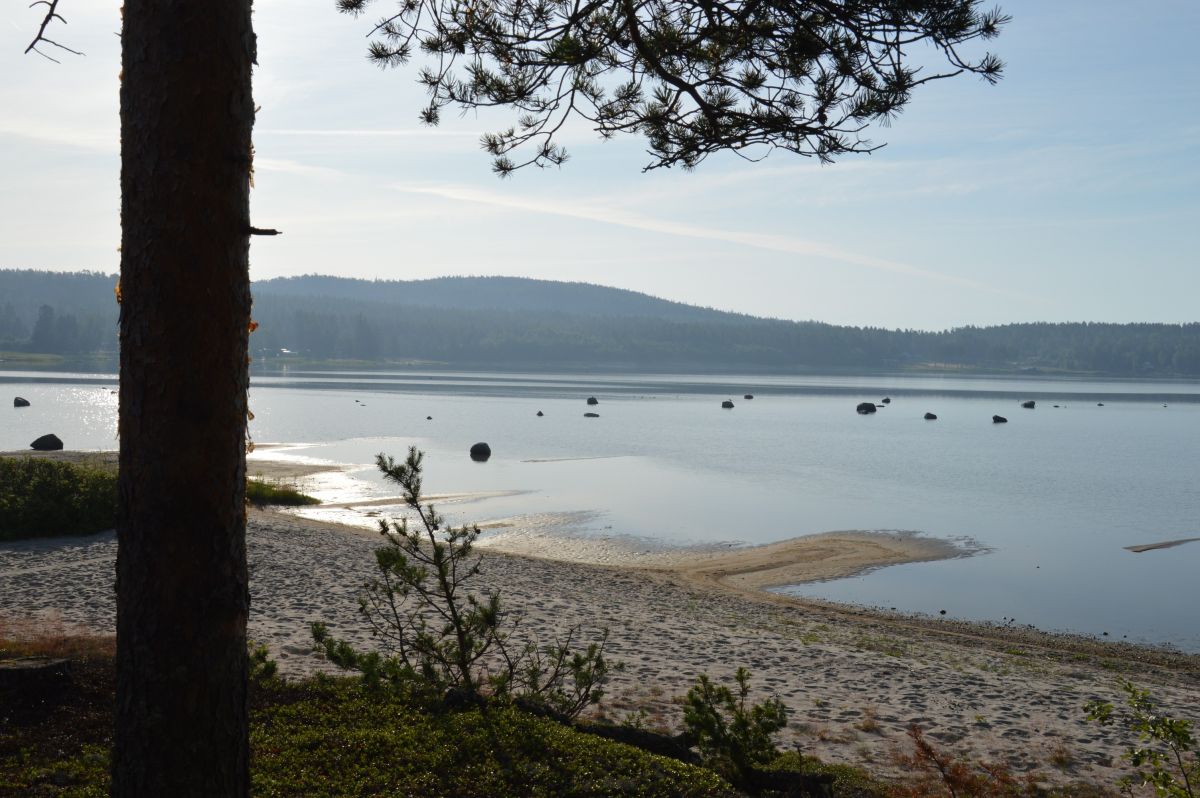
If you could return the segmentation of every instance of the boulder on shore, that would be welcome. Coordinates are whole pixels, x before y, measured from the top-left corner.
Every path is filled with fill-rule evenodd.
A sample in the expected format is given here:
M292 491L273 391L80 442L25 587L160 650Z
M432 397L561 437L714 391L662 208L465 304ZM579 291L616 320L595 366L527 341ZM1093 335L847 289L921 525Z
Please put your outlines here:
M585 419L586 418L598 418L601 416L597 413L593 412L588 412L584 414Z
M593 406L598 404L598 399L595 397L589 397L586 401L586 405Z
M997 415L993 415L992 419L993 423L997 424L1002 423L1007 423L1007 418Z
M862 402L857 405L856 412L863 415L875 413L877 409L874 403L870 402Z
M543 417L544 415L543 411L539 410L536 414L537 417Z
M479 462L485 462L491 457L491 450L489 445L485 442L479 442L471 446L470 451L470 456L472 460Z
M58 451L64 448L63 442L54 434L46 434L33 441L30 446L33 450L40 451Z
M744 399L748 400L752 400L755 396L752 394L744 394Z
M890 397L885 397L881 400L882 404L891 404L891 401Z
M22 397L14 397L13 406L16 407L26 407L30 406L30 402Z
M931 412L927 412L923 415L925 420L937 420L937 415Z
M721 407L725 409L730 409L734 408L734 403L730 400L725 400L721 402Z
M1033 400L1029 400L1022 402L1021 407L1025 409L1035 409L1037 403Z

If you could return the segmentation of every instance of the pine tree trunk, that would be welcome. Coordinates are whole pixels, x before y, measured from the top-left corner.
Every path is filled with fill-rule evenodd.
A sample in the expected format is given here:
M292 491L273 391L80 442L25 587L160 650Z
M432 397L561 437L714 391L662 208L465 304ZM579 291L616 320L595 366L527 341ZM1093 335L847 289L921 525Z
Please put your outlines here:
M113 786L115 796L247 796L249 788L245 631L249 604L244 507L247 344L250 303L248 264L250 137L254 114L250 68L254 58L250 0L125 0L121 100L122 222L120 353L120 453L118 543L117 696Z

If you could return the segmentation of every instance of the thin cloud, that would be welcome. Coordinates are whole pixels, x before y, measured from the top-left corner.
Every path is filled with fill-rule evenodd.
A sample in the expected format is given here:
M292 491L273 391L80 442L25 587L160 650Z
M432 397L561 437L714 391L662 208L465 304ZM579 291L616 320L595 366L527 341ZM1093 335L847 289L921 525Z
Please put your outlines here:
M1027 296L965 278L931 271L897 261L851 251L819 242L783 235L743 232L704 227L630 213L615 208L558 201L553 202L501 195L462 186L396 184L394 188L405 193L435 196L454 201L477 203L514 210L561 216L688 238L723 242L772 251L811 256L862 267L936 281L980 291L1032 300Z

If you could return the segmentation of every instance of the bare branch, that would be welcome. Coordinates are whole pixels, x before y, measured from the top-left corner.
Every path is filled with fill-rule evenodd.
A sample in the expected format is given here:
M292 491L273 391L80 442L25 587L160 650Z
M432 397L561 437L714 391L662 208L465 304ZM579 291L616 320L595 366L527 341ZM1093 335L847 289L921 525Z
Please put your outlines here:
M33 40L24 51L25 55L32 51L56 63L61 63L37 48L39 44L47 44L72 54L83 56L84 54L49 38L45 34L46 30L51 21L56 20L65 25L68 21L56 11L59 0L36 0L28 7L33 8L39 5L45 5L47 9L46 13Z

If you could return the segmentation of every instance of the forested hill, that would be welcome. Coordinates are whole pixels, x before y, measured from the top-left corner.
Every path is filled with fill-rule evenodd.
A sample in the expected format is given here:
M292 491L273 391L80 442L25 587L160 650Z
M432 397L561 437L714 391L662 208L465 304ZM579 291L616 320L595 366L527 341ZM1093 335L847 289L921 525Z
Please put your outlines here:
M689 306L623 290L593 285L498 277L463 277L403 282L307 276L254 283L254 316L260 325L250 341L258 364L286 357L316 360L427 361L458 366L769 371L932 367L1080 372L1126 376L1200 376L1200 322L1183 325L1149 324L1043 323L961 328L939 332L850 327L766 319ZM74 274L0 270L0 350L73 354L116 350L115 276L96 273Z

